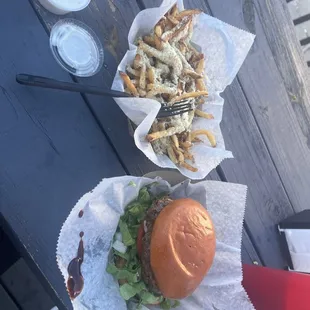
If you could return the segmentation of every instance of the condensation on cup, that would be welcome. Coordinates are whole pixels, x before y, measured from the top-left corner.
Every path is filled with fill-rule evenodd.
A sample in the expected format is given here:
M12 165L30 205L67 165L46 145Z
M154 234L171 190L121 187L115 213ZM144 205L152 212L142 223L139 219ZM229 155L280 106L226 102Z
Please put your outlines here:
M39 0L39 1L43 7L52 13L59 15L63 15L68 13L82 10L88 6L91 0Z

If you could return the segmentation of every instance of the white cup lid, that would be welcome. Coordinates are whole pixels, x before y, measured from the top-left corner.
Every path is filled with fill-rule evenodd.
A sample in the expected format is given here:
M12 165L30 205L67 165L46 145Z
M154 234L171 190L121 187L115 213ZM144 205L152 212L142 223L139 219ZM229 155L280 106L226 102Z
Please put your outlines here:
M53 54L58 63L66 70L72 74L78 76L85 77L94 75L101 69L103 62L104 54L102 45L95 33L86 25L74 19L63 19L55 24L51 31L50 42L50 46Z
M49 2L54 6L60 9L68 11L78 11L82 10L88 6L91 0L46 0Z

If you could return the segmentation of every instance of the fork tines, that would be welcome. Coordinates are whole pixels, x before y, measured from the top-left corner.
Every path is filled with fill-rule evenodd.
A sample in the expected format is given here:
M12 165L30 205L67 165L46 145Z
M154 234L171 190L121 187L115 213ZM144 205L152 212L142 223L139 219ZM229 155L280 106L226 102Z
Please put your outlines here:
M173 116L181 114L193 110L193 107L189 100L181 100L183 101L176 102L171 106L162 106L157 116L157 118L164 118Z

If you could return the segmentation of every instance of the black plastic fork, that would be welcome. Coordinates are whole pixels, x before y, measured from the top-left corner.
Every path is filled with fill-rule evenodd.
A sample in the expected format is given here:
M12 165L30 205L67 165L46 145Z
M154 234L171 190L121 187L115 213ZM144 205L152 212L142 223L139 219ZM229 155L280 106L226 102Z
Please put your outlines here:
M117 91L99 87L70 82L61 81L45 77L26 74L16 74L16 81L20 84L31 86L46 88L75 92L92 94L96 95L114 97L132 97L132 96L124 92ZM191 111L192 107L188 100L181 100L183 101L176 102L171 106L167 106L163 105L158 113L157 118L165 118Z

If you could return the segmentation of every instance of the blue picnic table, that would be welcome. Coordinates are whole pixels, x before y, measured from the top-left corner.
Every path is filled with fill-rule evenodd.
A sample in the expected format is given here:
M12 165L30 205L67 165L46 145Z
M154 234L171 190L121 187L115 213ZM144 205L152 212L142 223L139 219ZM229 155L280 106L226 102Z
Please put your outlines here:
M140 10L160 5L161 0L93 0L87 9L67 16L83 21L95 31L104 45L105 53L104 66L100 73L91 78L76 78L69 75L57 65L49 49L49 33L52 26L63 17L53 15L42 8L36 0L11 0L3 2L0 14L1 25L0 30L1 45L0 56L0 197L1 225L16 245L60 309L71 307L64 283L56 264L55 254L57 238L61 227L73 206L82 195L96 186L102 178L131 174L140 176L157 169L136 147L128 129L128 121L113 99L26 87L17 84L14 77L18 73L27 73L100 86L110 87L118 64L127 49L127 34L133 19ZM221 125L227 149L233 152L235 159L225 161L209 175L208 179L246 184L248 188L247 204L242 243L242 259L244 263L251 263L283 269L287 264L281 250L276 225L283 219L297 212L309 208L310 194L310 89L308 72L284 0L184 0L186 8L198 8L228 23L256 34L256 40L236 79L223 93L225 101L223 121Z

